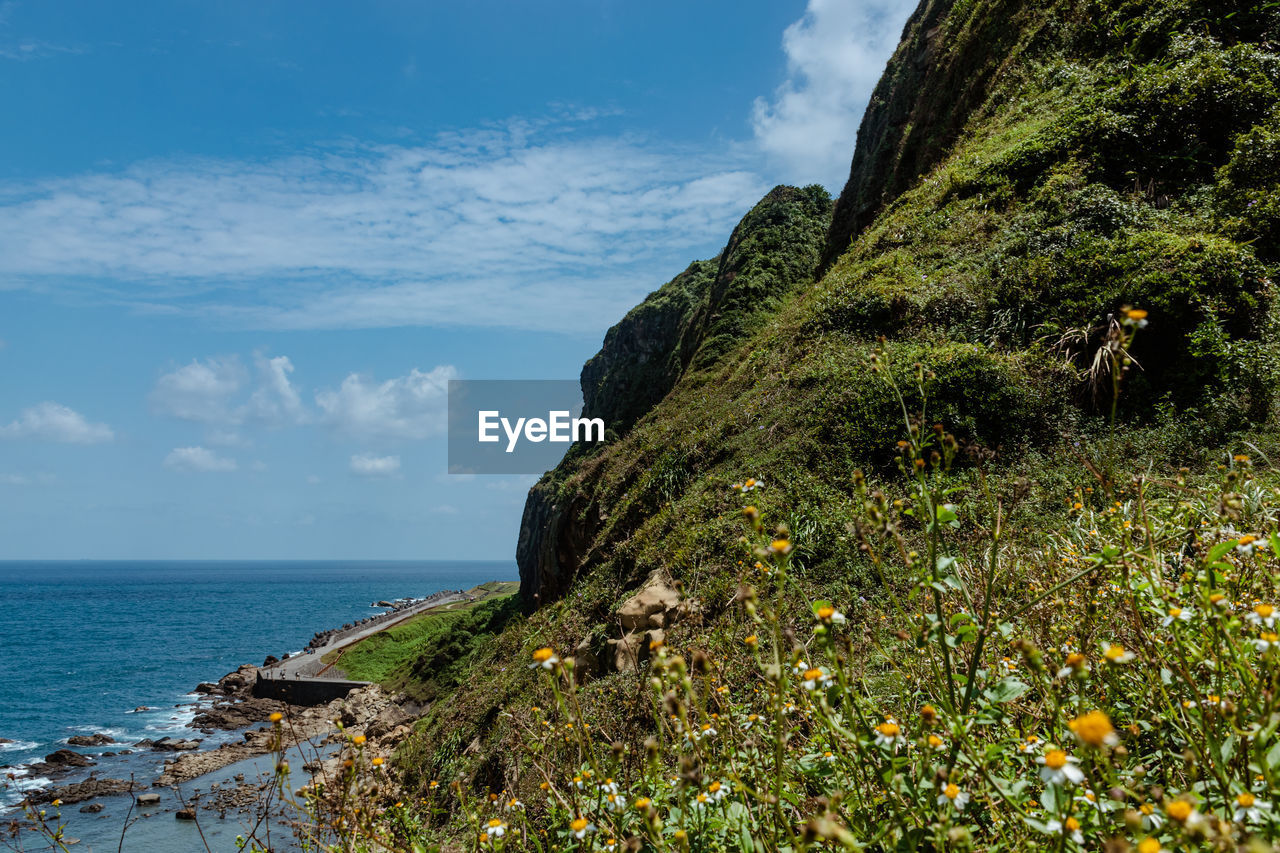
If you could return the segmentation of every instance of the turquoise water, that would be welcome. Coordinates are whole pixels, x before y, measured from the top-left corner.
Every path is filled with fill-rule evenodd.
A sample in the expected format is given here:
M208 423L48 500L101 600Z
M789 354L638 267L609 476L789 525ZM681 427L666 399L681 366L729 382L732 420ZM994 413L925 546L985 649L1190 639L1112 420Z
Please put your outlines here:
M40 783L21 766L65 746L67 736L98 731L112 735L121 745L77 750L89 754L125 747L145 737L155 739L167 734L203 737L184 725L192 716L190 691L201 681L214 681L244 662L260 664L266 655L300 651L315 632L380 612L369 605L376 600L423 596L440 590L466 588L491 580L516 580L514 562L132 562L0 562L0 636L5 639L0 661L0 736L15 743L0 745L0 763L19 775L0 796L0 802L16 800L15 789ZM103 777L143 777L161 763L162 755L144 754L102 758L98 769ZM134 714L139 705L155 709Z

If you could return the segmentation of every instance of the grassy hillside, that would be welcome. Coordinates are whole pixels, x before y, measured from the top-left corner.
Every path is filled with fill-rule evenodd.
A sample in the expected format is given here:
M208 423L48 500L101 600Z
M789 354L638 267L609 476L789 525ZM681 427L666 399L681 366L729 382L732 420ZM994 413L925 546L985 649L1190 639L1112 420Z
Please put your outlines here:
M659 398L610 404L626 422L602 450L576 449L532 491L521 536L522 599L539 606L472 650L461 686L429 712L397 757L403 783L433 803L403 833L476 838L485 818L519 824L556 849L579 849L572 820L589 815L591 845L613 837L656 849L795 849L827 842L855 848L1062 849L1215 843L1224 849L1275 827L1239 803L1280 795L1277 686L1262 607L1276 600L1274 559L1254 542L1275 541L1275 394L1280 374L1274 282L1280 197L1280 67L1277 4L1138 0L926 0L909 24L860 130L851 176L820 246L805 239L730 242L742 270L790 269L776 255L807 258L817 272L730 290L701 321L697 307L717 291L706 267L696 266L650 300L679 306L646 363L673 384ZM615 670L626 602L636 590L661 583L686 603L662 623L663 642L641 649L639 674ZM625 367L608 342L583 379L588 398ZM489 817L474 798L491 792L524 800L520 817ZM645 807L612 812L600 775L616 776ZM1060 748L1085 775L1040 772ZM552 649L560 666L527 668L535 648ZM729 487L755 477L766 485L746 493ZM459 779L455 792L429 783Z

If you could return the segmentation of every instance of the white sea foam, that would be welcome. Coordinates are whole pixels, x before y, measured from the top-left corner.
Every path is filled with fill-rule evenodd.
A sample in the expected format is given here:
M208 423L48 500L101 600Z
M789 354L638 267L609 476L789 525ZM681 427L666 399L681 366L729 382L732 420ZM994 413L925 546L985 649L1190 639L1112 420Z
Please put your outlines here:
M0 744L0 752L11 752L28 750L34 748L39 744L29 741L15 741L11 743Z

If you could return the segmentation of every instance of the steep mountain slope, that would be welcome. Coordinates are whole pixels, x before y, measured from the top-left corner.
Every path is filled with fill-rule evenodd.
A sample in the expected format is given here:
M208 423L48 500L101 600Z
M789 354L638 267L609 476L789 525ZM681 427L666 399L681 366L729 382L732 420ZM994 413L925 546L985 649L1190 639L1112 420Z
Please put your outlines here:
M855 601L884 593L857 535L856 469L874 476L896 470L903 411L868 365L882 347L905 389L918 373L929 396L929 416L987 459L989 475L1022 496L1008 523L1011 536L1033 540L1065 519L1082 480L1080 446L1097 443L1117 467L1137 459L1157 473L1202 466L1239 440L1274 453L1275 392L1280 375L1274 283L1280 203L1280 62L1275 4L1170 0L925 0L910 22L862 123L849 179L831 215L819 191L778 188L743 220L718 262L697 262L623 319L582 373L588 411L609 417L616 434L603 449L576 448L530 492L517 551L528 618L516 620L477 657L471 683L429 716L401 756L418 782L462 771L480 788L521 787L516 756L521 735L502 710L528 705L534 674L502 671L535 644L571 650L609 670L606 642L619 636L619 605L647 581L663 582L699 604L667 637L696 636L715 653L718 621L739 587L742 523L728 484L761 476L796 545L795 577L809 595ZM604 677L585 686L582 697L620 739L640 741L647 718L619 712L618 683ZM1148 311L1117 401L1104 364L1126 305ZM1114 485L1095 464L1099 494Z

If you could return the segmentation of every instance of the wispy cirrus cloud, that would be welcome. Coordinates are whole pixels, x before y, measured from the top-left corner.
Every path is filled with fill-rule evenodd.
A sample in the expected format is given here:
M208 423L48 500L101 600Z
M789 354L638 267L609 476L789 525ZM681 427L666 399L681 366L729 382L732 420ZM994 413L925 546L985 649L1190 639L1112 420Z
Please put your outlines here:
M401 466L400 456L387 456L379 457L368 454L358 454L352 456L350 460L350 471L357 476L372 478L379 478L392 477L399 474Z
M514 122L496 128L445 134L422 146L342 144L264 161L160 160L136 164L124 170L0 186L0 286L92 291L100 297L152 310L202 312L236 325L265 328L332 328L404 325L469 325L574 331L611 322L657 281L693 256L717 249L735 222L767 187L744 158L666 146L640 138L584 136L576 123Z

